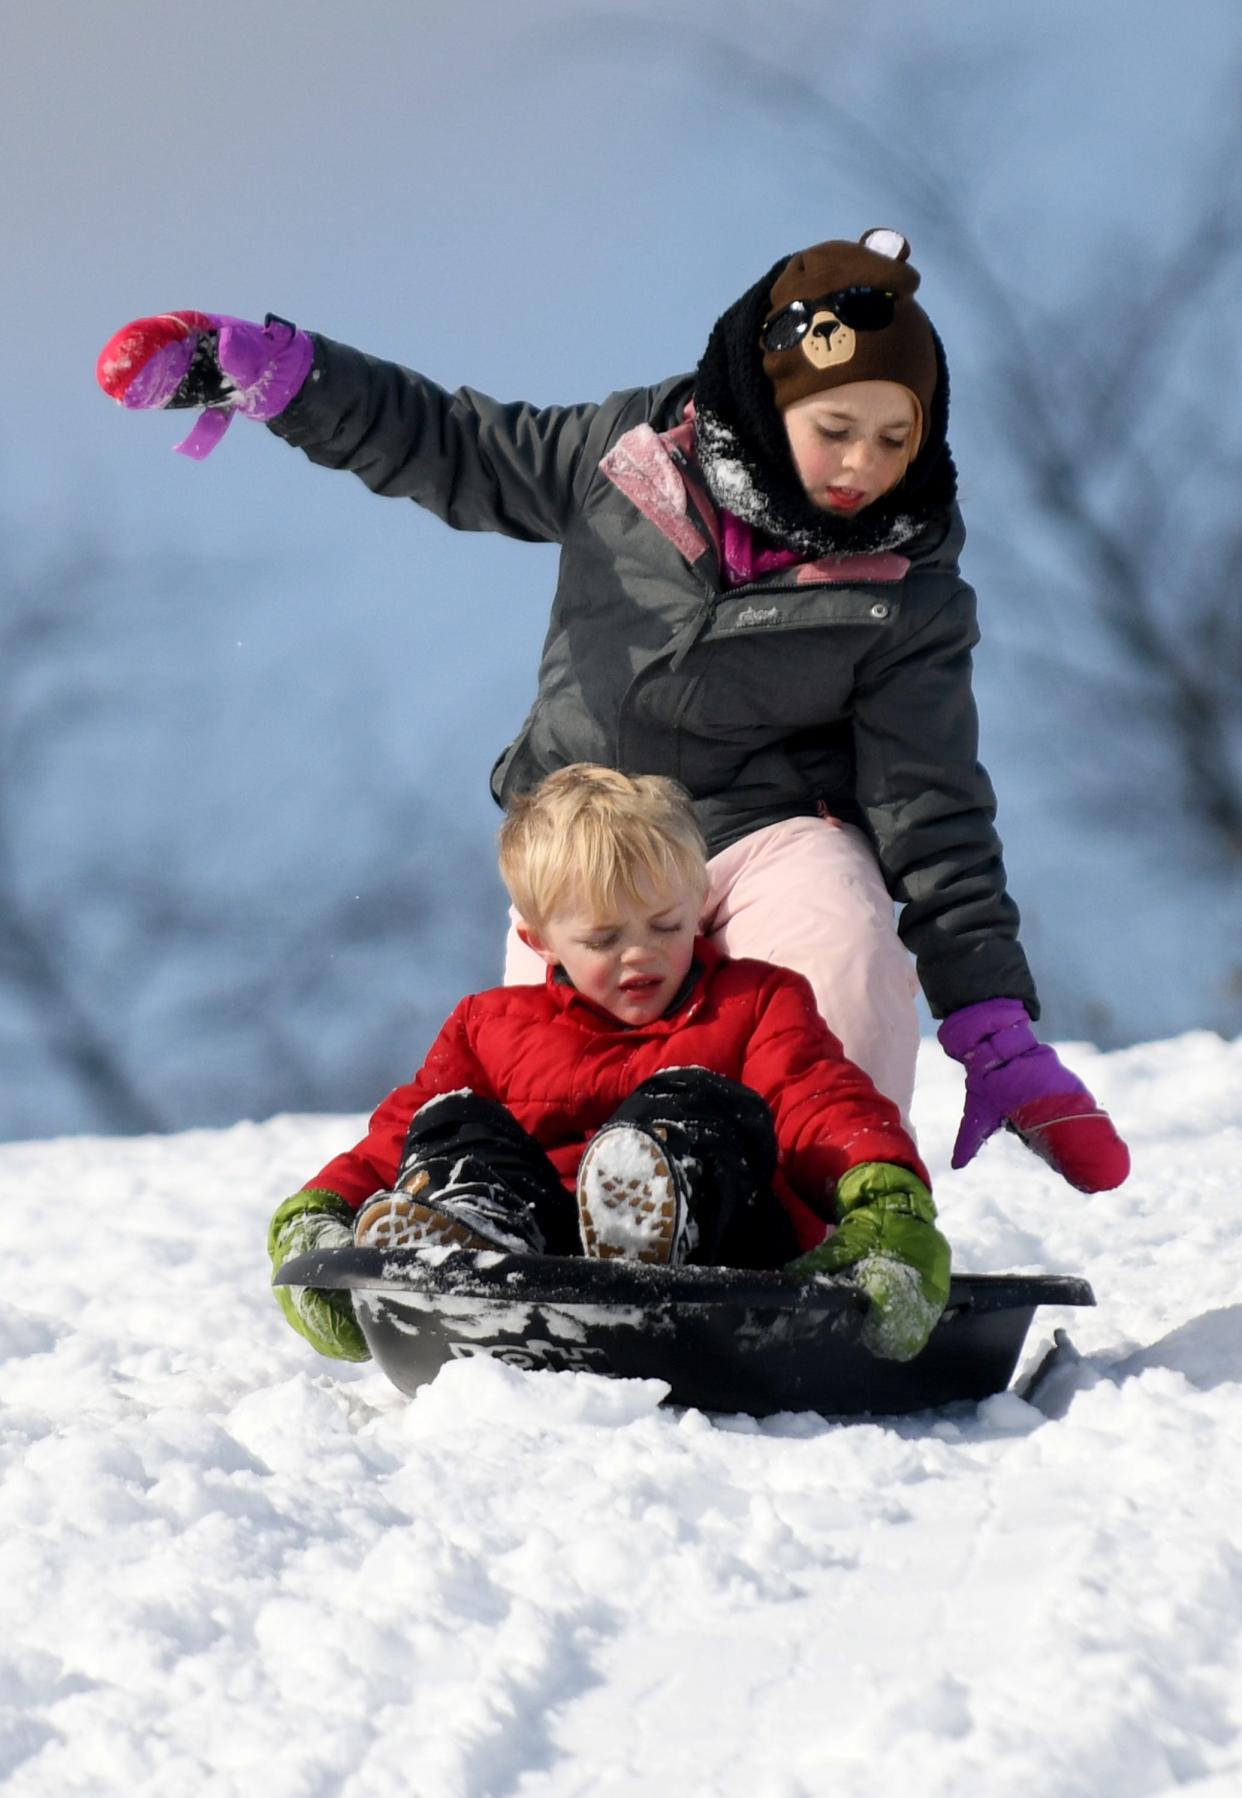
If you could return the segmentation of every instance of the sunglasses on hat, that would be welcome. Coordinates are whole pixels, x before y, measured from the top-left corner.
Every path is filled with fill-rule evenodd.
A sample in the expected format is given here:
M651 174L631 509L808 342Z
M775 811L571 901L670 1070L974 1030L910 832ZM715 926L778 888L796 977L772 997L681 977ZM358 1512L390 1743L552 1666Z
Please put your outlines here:
M816 301L795 301L782 309L766 322L760 336L761 347L765 352L778 353L792 349L810 332L815 315L828 310L841 324L857 331L879 331L891 324L894 316L895 295L891 292L867 287L850 287L827 295Z

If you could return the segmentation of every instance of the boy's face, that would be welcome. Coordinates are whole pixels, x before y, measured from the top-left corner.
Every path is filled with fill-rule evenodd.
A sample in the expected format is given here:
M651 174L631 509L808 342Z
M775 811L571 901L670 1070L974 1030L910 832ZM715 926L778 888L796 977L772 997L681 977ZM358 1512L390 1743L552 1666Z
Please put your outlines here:
M619 894L605 910L571 891L565 895L555 910L538 928L520 923L519 936L549 964L562 966L577 991L628 1025L644 1025L660 1017L672 1001L689 971L703 897L697 889L647 890L637 897Z

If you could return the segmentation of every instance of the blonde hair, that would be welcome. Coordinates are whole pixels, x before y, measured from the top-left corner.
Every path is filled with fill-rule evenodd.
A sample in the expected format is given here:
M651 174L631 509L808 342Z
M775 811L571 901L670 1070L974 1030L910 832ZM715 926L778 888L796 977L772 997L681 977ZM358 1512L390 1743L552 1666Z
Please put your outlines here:
M554 772L530 792L516 798L498 836L500 874L518 912L527 924L538 926L554 914L559 901L569 894L606 911L620 894L643 904L653 892L692 891L698 900L707 890L706 846L685 791L672 779L651 775L631 777L603 766L578 762Z

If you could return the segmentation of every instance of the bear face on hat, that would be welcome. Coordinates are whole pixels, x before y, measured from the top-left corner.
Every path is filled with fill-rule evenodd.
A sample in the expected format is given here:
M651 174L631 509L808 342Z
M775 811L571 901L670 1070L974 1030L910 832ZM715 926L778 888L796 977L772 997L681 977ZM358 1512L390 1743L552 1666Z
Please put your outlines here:
M894 382L913 392L925 419L929 416L937 379L937 359L931 323L913 297L921 277L909 262L909 243L895 231L876 229L864 233L858 244L832 240L795 254L784 266L771 287L769 311L760 337L764 369L780 412L807 396L854 382L878 380Z

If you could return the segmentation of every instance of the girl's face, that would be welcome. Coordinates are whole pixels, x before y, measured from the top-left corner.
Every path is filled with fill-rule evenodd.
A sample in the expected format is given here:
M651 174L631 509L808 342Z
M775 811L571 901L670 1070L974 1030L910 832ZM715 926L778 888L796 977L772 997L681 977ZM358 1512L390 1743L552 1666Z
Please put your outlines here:
M918 406L910 390L886 380L851 383L808 396L788 407L783 415L795 469L809 499L816 507L837 516L853 515L891 490L902 477L917 448Z

